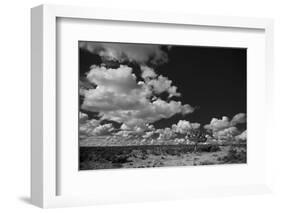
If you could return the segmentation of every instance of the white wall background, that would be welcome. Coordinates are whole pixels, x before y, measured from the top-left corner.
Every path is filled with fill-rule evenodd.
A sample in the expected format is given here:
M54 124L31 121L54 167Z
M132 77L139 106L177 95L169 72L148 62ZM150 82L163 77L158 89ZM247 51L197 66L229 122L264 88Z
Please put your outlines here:
M208 0L184 1L176 0L141 0L137 1L129 0L99 0L82 0L78 1L70 0L43 1L33 0L9 0L1 2L0 16L1 30L0 34L1 72L0 80L1 104L0 117L1 121L0 156L0 212L36 212L41 210L29 204L29 197L30 159L29 155L30 143L30 114L29 109L30 103L30 8L44 3L67 4L85 6L93 6L143 10L183 12L195 14L209 14L239 16L268 17L275 19L275 99L274 123L276 131L272 156L273 162L272 167L275 171L275 194L269 195L216 198L207 198L178 201L150 203L129 204L62 209L48 210L54 212L74 212L78 211L89 212L182 212L242 212L280 212L281 208L280 202L281 198L281 165L277 162L281 162L280 152L281 146L281 140L278 134L281 129L280 120L281 116L281 64L280 60L281 50L281 3L277 0Z

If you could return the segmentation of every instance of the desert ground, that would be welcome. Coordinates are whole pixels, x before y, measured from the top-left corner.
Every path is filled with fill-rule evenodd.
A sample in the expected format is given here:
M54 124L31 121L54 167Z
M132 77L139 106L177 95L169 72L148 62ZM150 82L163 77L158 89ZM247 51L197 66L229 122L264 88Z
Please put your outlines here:
M80 144L79 155L80 153L79 169L82 170L105 169L128 168L140 168L159 167L182 166L214 165L221 164L241 164L247 162L246 153L247 148L246 143L229 142L222 144L200 144L195 148L194 144L159 145L139 145L117 146L119 145L111 146L91 146L85 142L83 147Z

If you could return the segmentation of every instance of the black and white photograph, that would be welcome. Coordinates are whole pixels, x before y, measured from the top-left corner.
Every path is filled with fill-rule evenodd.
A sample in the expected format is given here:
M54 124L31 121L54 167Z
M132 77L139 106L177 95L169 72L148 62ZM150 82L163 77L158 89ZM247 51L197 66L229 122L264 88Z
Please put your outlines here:
M154 44L116 43L88 41L78 41L78 49L79 65L78 69L79 77L79 112L77 112L79 119L78 127L79 137L79 170L115 169L124 168L144 168L157 167L243 164L247 163L247 48L191 46L181 45Z

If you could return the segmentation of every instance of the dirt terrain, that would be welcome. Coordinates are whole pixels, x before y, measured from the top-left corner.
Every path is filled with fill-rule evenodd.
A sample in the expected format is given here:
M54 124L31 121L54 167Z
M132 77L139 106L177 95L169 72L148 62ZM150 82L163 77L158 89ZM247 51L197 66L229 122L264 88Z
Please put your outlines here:
M200 144L196 149L194 145L153 145L131 146L88 146L80 147L80 162L79 166L80 170L103 169L126 168L140 168L155 167L178 166L192 166L203 165L226 164L233 164L246 163L246 144L239 144L234 144L217 145L211 144Z

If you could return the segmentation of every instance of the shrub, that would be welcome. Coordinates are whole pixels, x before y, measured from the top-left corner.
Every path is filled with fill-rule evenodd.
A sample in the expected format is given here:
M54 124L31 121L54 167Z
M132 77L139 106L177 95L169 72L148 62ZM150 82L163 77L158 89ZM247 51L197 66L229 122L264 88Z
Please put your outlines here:
M202 161L204 162L200 162L199 165L210 165L215 164L213 162L209 161Z
M122 155L120 156L115 156L117 157L113 158L112 163L116 163L121 164L129 162L130 162L132 161L127 159L130 157L126 155Z
M187 135L189 140L195 143L193 152L197 152L198 144L201 143L205 142L207 141L206 132L204 130L200 129L193 129L193 131L192 129L188 135Z
M226 156L222 157L223 158L217 159L223 161L223 163L246 163L247 158L246 151L242 150L239 151L237 148L233 147L231 147Z

